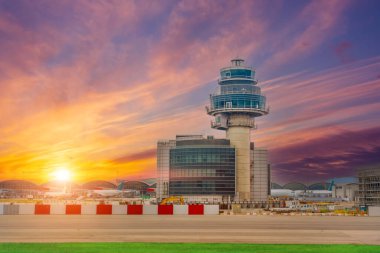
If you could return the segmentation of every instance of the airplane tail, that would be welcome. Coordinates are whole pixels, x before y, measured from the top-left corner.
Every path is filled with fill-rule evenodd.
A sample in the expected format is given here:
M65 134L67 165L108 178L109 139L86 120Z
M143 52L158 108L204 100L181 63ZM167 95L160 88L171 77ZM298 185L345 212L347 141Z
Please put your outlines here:
M117 190L118 190L122 191L124 188L125 182L123 181L118 185Z
M332 188L334 184L334 179L333 179L330 184L328 190L331 191L332 191Z

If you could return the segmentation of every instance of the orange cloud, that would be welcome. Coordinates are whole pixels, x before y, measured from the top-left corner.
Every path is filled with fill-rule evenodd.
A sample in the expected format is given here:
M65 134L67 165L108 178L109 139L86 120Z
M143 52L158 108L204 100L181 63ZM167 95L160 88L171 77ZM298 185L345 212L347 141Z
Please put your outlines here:
M272 32L273 18L282 10L283 4L259 2L250 1L239 4L235 1L218 2L206 1L153 2L149 1L78 1L74 4L65 1L55 2L48 1L40 3L15 3L17 8L0 12L1 53L0 70L0 179L11 178L29 179L38 182L48 181L50 173L58 166L71 167L76 181L104 178L153 176L155 172L154 152L157 140L174 138L176 134L197 133L224 136L223 132L210 129L209 118L204 110L210 90L215 88L219 69L227 64L233 56L248 58L249 65L254 58L261 67L257 74L271 70L272 63L277 66L298 58L300 54L310 54L334 32L347 5L335 2L309 3L290 23L299 29L287 28ZM339 132L339 128L329 128L330 123L347 121L346 128L363 128L351 118L378 110L378 103L360 104L356 97L367 98L377 90L378 82L374 80L364 80L361 73L373 73L378 66L378 59L371 59L347 69L337 68L318 73L311 73L302 69L294 74L287 74L262 83L272 109L270 116L258 120L261 129L253 133L253 139L260 145L276 148L321 137L325 134ZM312 43L308 50L303 49L303 41ZM301 24L310 17L306 30ZM355 80L355 84L346 85L348 80ZM372 124L367 117L363 122Z

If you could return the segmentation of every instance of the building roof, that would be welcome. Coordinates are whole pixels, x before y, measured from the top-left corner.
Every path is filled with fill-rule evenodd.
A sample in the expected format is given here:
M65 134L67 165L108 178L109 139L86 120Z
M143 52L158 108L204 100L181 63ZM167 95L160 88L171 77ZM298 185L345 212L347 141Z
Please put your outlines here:
M313 183L308 186L300 182L294 182L288 183L282 186L281 185L274 182L271 183L271 189L289 189L294 191L295 190L328 190L332 181L333 180L334 180L334 184L357 184L358 182L358 178L354 177L342 177L340 178L334 178L330 179L325 182L321 182Z
M280 185L274 182L272 182L271 185L271 189L282 189L284 188Z
M23 180L7 180L5 181L0 182L0 189L4 189L21 190L40 190L43 188L29 181Z
M327 183L331 183L333 180L335 184L343 184L354 183L358 183L358 178L356 177L341 177L339 178L333 178L326 181Z
M327 190L329 185L328 183L320 182L316 183L315 183L308 186L308 190Z
M149 186L151 186L157 183L157 178L149 178L140 180L138 180L145 183Z
M50 181L40 185L42 186L40 187L47 188L63 188L66 184L65 182L59 181ZM70 185L70 188L73 189L77 189L81 188L81 186L75 183L74 183L71 182L66 185Z
M146 178L144 179L140 179L130 180L126 179L120 180L116 180L119 182L125 182L125 184L132 183L140 183L145 184L145 185L150 187L154 186L157 182L157 178Z
M305 185L305 184L297 182L290 182L292 183L288 183L284 185L283 184L283 189L289 189L294 191L297 190L305 190L309 188Z
M101 180L97 180L95 181L91 181L83 184L82 187L82 188L86 189L103 188L107 188L114 189L118 187L114 184L110 182Z

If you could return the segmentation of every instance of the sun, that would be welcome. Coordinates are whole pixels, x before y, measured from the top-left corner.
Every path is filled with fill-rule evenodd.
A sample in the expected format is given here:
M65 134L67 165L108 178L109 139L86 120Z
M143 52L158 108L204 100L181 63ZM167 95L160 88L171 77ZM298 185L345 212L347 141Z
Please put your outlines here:
M54 172L54 176L57 181L61 181L65 182L66 181L70 181L71 177L71 171L64 167L61 167L59 168Z

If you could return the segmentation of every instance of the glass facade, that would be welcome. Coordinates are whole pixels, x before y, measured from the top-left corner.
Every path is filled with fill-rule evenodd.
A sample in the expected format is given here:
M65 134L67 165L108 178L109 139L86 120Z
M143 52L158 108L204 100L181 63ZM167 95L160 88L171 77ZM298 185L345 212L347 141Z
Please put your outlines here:
M251 85L238 84L240 85L224 85L220 87L220 94L227 94L236 93L240 93L247 94L245 93L254 94L261 94L261 90L260 87Z
M235 149L229 146L203 146L196 145L194 146L178 146L170 150L170 156L169 191L170 195L228 195L235 196Z
M266 98L266 97L261 95L255 94L229 94L227 95L216 95L211 97L211 103L212 107L210 107L214 110L230 108L245 108L258 109L265 110Z
M253 73L254 73L251 69L247 69L241 68L235 69L231 68L231 69L222 70L221 73L221 77L222 79L233 78L253 78Z
M254 85L258 82L257 81L252 79L253 80L241 79L229 79L225 80L220 80L219 83L221 86L230 85L239 84Z

